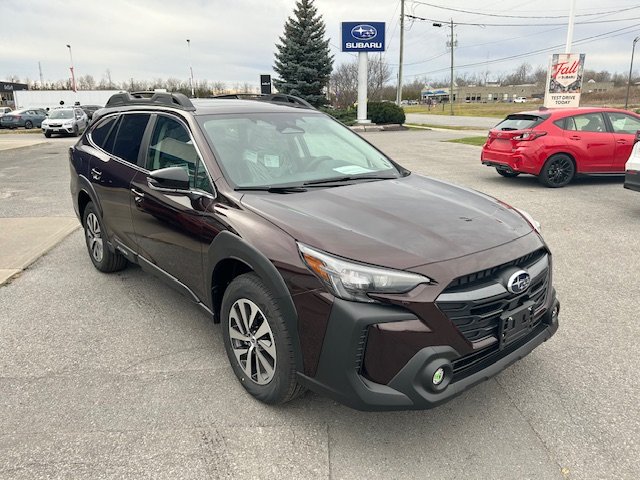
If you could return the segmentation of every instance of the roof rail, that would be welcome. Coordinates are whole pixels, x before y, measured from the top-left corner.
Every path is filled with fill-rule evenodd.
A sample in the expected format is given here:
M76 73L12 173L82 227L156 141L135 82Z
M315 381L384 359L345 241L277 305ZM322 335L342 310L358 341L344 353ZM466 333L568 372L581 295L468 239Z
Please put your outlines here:
M140 91L138 92L122 92L112 95L107 102L105 108L130 105L164 105L191 111L196 110L190 99L185 95L181 93L160 92L148 91Z
M281 93L269 94L235 93L237 94L229 94L217 95L209 98L218 99L243 99L261 101L275 103L284 103L290 105L310 109L316 109L313 106L303 99L299 97Z

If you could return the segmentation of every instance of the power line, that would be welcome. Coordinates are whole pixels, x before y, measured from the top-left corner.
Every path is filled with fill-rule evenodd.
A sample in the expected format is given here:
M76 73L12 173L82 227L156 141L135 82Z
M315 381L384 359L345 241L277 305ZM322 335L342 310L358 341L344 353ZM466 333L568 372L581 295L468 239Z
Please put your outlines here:
M542 16L520 15L508 15L473 11L442 6L417 0L410 0L415 4L423 5L445 10L476 15L493 17L504 18L524 18L547 19L552 19L565 18L568 16ZM575 16L577 17L583 17L603 15L619 13L635 9L640 7L640 5L634 6L622 9L602 12L581 14Z
M499 63L504 61L527 57L543 53L547 53L563 46L564 45L560 44L541 49L508 56L488 61L477 62L457 66L457 69L488 65L495 63ZM603 37L610 38L630 33L629 30L639 26L634 25L592 36L583 38L572 43L577 44L582 44L589 43ZM407 77L414 77L422 75L426 75L436 73L440 73L449 70L449 66L435 70L416 74L407 75Z
M540 24L524 23L515 24L495 23L482 23L460 22L455 22L455 25L477 26L482 27L534 27L557 26L563 26L567 23L544 23ZM604 23L627 22L625 21L639 20L640 17L634 17L623 19L603 20L575 22L576 25L597 24ZM407 14L406 17L422 21L427 21L437 23L449 23L449 21L430 18L421 17Z

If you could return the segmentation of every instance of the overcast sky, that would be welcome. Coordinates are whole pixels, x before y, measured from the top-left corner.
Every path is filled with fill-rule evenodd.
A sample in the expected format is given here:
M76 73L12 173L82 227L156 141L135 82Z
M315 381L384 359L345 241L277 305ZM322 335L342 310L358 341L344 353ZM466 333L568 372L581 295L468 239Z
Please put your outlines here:
M186 38L190 39L195 80L224 81L228 85L247 82L257 86L259 73L272 73L274 47L295 4L294 0L135 0L94 1L90 0L0 0L0 80L12 75L35 80L39 79L38 60L42 65L45 82L68 78L69 54L66 44L72 44L76 75L92 74L98 82L108 68L114 81L173 77L187 80L189 60ZM488 0L484 2L453 0L426 0L422 3L406 0L406 13L425 18L481 25L459 25L455 28L458 44L455 54L458 73L488 72L489 80L501 72L509 72L525 60L534 66L548 63L548 51L502 62L496 60L561 45L553 51L564 52L570 0ZM640 35L640 0L578 0L573 52L586 54L586 69L628 72L633 37ZM398 60L399 32L399 0L316 0L315 4L325 20L336 64L354 60L355 56L340 52L340 21L387 21L387 60L396 71ZM432 27L432 21L407 20L405 43L405 78L409 81L416 77L444 78L448 76L449 58L445 44L449 29ZM488 14L484 16L436 8L424 3ZM602 36L588 42L577 41L598 35ZM555 17L551 18L515 18L520 16Z

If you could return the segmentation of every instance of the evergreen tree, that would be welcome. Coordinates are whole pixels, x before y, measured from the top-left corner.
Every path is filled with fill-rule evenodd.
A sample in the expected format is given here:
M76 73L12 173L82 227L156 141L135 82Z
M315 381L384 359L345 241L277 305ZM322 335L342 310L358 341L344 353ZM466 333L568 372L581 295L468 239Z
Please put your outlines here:
M280 37L280 44L276 45L275 63L274 68L279 77L274 83L279 92L301 97L313 105L318 106L327 103L323 90L328 84L332 69L333 57L330 53L329 40L325 38L325 25L312 0L299 0L296 4L293 17L289 17L285 24L284 35Z

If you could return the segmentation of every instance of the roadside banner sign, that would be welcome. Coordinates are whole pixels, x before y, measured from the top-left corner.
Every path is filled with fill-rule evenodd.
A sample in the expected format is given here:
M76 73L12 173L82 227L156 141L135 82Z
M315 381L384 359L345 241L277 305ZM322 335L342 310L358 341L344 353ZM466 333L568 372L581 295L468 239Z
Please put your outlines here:
M549 108L553 107L558 108L570 108L579 106L582 86L585 57L585 54L552 54L550 61L545 92L544 106Z
M385 50L385 22L342 22L342 42L341 46L343 52L381 52Z

